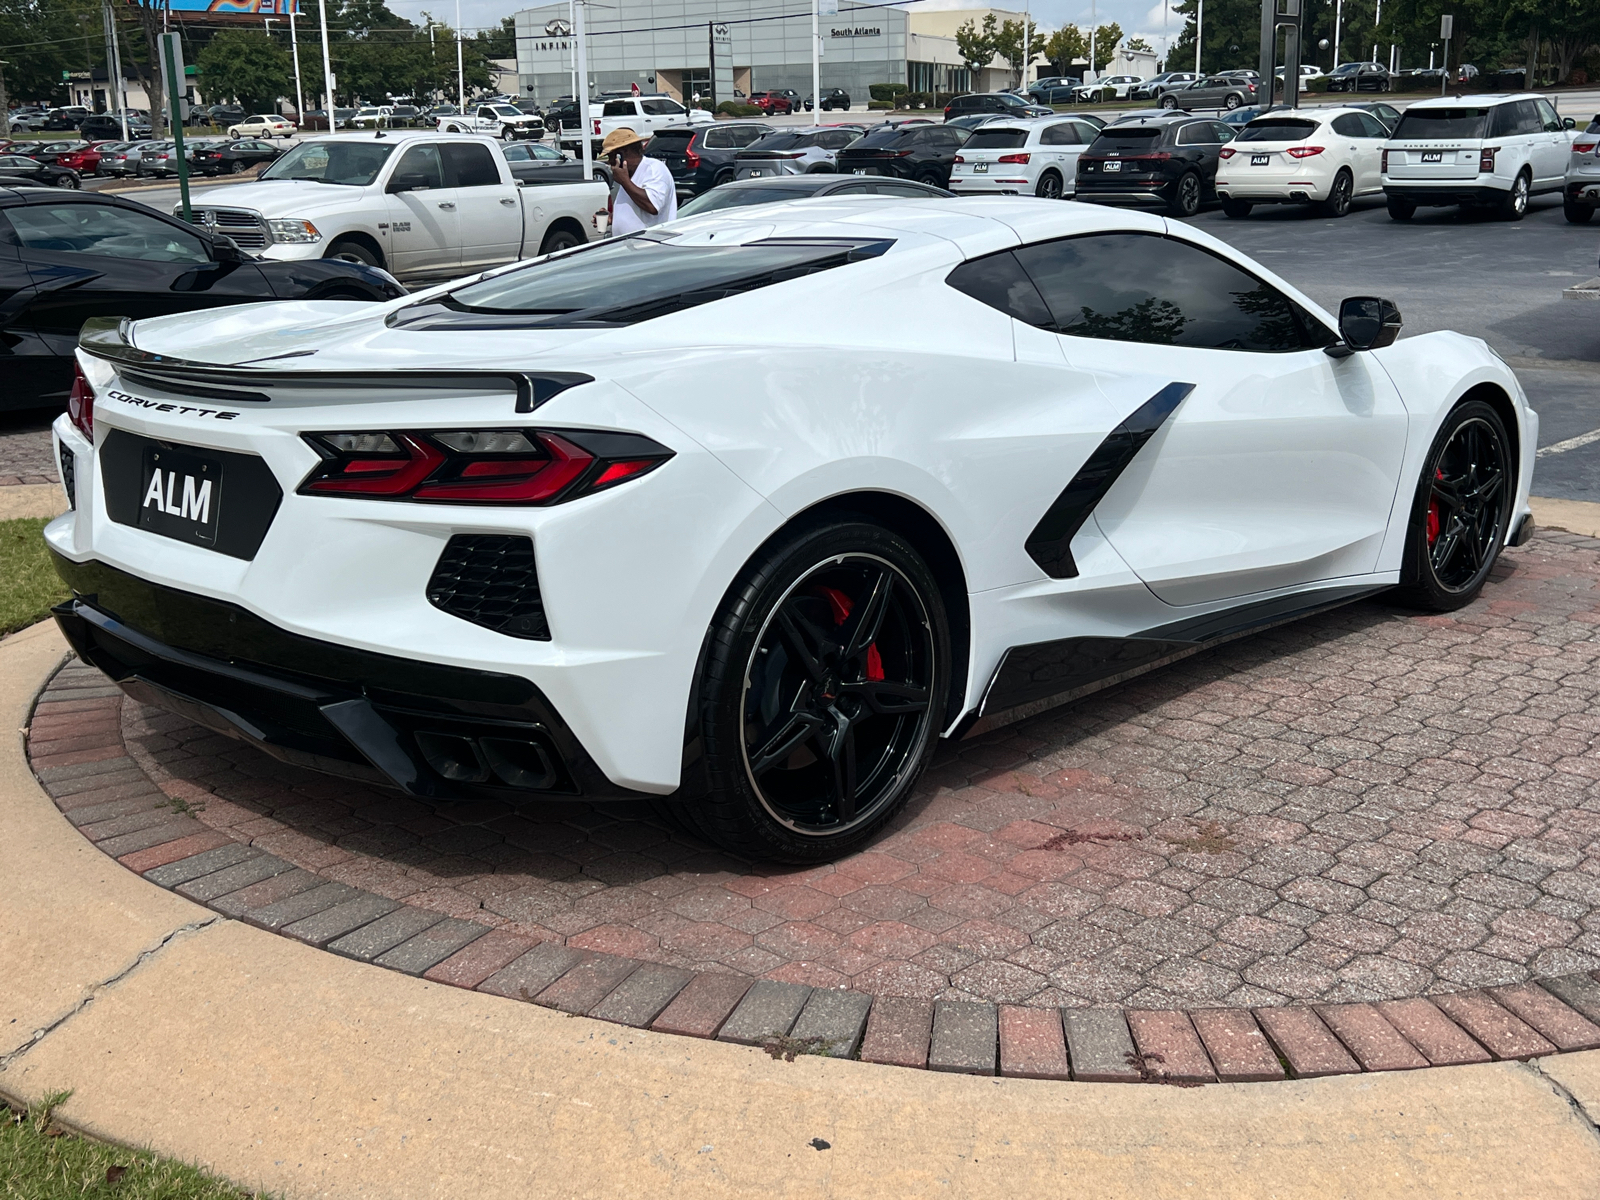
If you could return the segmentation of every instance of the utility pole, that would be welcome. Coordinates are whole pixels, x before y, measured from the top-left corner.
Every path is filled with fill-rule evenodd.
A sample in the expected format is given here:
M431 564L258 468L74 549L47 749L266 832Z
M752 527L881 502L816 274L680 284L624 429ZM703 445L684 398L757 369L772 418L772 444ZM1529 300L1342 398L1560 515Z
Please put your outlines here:
M1203 21L1203 10L1204 0L1198 0L1196 25L1195 66L1194 70L1197 75L1202 73Z
M166 80L170 119L169 124L173 137L179 183L182 217L187 223L192 221L187 162L183 134L182 92L185 73L179 33L165 33L161 38L162 67Z
M1022 48L1023 61L1020 84L1026 90L1028 82L1028 71L1031 64L1031 56L1029 52L1031 37L1031 0L1027 0L1025 7ZM935 86L935 97L937 91Z
M1440 95L1445 96L1447 87L1449 74L1448 61L1449 46L1453 33L1453 15L1447 13L1441 17L1441 32L1440 37L1443 44L1441 62L1442 69Z
M465 113L464 62L463 45L462 41L463 33L461 25L461 11L460 0L456 0L456 28L458 71L458 105L464 117Z
M118 111L123 142L129 141L128 121L119 50L116 37L115 22L109 0L103 0L103 13L107 38L108 91Z
M812 99L813 127L820 125L821 100L820 89L820 63L821 47L819 18L820 0L812 0L811 9L811 35ZM713 57L712 70L715 79L716 64Z
M1089 70L1095 77L1097 83L1099 76L1097 62L1096 40L1097 30L1097 11L1095 3L1091 0L1091 26Z
M295 18L299 0L289 0L289 17L293 66L295 78L297 124L304 126L305 118L300 62L299 58Z
M329 0L319 0L319 8L322 56L324 72L324 99L326 116L330 135L335 129L334 94L335 82L332 72L326 9Z
M586 14L587 0L573 0L575 55L580 87L577 93L579 112L583 170L582 178L587 181L593 178L593 154L589 92L589 69L586 40Z
M1335 25L1333 45L1333 68L1336 69L1340 64L1340 48L1342 24L1342 0L1337 0L1336 5Z

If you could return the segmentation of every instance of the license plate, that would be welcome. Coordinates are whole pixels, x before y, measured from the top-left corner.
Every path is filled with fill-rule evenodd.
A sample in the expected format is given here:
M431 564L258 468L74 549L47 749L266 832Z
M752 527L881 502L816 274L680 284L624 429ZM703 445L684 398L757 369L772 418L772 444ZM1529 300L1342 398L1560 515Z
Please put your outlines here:
M1270 161L1270 155L1264 154L1257 154L1251 156L1251 165L1255 166L1262 165L1269 165Z
M1442 152L1434 151L1436 152L1424 152L1421 157L1422 163L1442 163Z
M215 546L221 500L222 464L219 460L164 448L148 447L144 450L141 477L141 492L137 520L138 527L178 540L206 546Z
M989 164L986 162L980 162L973 164L973 173L987 173L989 169Z
M1122 165L1121 161L1108 161L1103 164L1103 170L1107 172L1120 172Z

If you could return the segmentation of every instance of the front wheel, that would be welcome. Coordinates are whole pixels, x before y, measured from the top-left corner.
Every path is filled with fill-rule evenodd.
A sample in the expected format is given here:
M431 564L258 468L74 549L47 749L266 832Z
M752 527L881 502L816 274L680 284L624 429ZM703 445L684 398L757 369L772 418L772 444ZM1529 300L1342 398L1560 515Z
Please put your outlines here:
M1569 223L1578 224L1587 224L1594 215L1595 205L1577 203L1570 199L1565 199L1563 205L1563 213L1565 218Z
M1163 109L1172 110L1178 108L1178 103L1175 96L1168 94L1163 94L1158 103L1158 106Z
M1347 214L1351 203L1353 188L1353 179L1348 171L1341 170L1336 176L1330 188L1328 197L1318 204L1319 212L1325 217L1340 218Z
M371 247L360 241L347 239L335 242L326 254L325 258L343 262L361 264L373 267L383 267L381 255Z
M1500 199L1499 212L1503 219L1511 221L1520 221L1525 215L1527 210L1530 190L1530 180L1525 172L1517 175L1510 190Z
M1414 498L1397 597L1404 603L1434 611L1453 611L1471 602L1479 594L1504 544L1516 488L1509 436L1497 411L1487 403L1473 400L1458 405L1446 419L1427 456Z
M681 802L707 836L740 855L796 863L821 863L860 849L906 804L938 738L949 687L950 634L938 585L917 551L896 533L862 521L839 520L795 532L758 555L731 588L712 625L698 693L710 794Z
M1387 211L1392 220L1409 221L1415 214L1417 206L1413 201L1391 196L1386 199Z
M1168 208L1171 215L1184 218L1193 217L1199 210L1201 202L1201 182L1199 176L1191 171L1179 178L1168 204Z

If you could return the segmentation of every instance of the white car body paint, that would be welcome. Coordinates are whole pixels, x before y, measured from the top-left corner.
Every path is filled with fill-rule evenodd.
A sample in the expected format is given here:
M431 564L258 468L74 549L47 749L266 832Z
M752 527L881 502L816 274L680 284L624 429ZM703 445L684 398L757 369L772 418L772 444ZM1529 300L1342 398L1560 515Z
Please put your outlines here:
M1216 185L1219 196L1256 203L1288 201L1297 198L1313 201L1326 201L1341 170L1349 174L1355 198L1382 193L1381 157L1389 133L1371 113L1347 108L1275 110L1248 123L1224 149L1218 168ZM1305 122L1316 126L1311 132L1266 140L1244 140L1253 126L1257 131L1281 127L1285 121ZM1298 157L1290 151L1319 148L1317 153Z
M445 289L382 305L279 303L151 319L130 328L138 349L197 363L324 371L477 368L587 372L595 381L560 392L529 416L514 416L509 388L495 386L406 398L386 389L274 388L272 400L220 421L189 400L156 394L86 350L77 357L95 393L96 442L118 429L183 445L261 455L284 498L254 560L246 561L109 520L95 450L65 416L55 423L57 442L76 456L77 507L46 528L50 548L73 563L94 560L160 585L232 603L290 633L403 658L518 675L536 684L612 784L648 793L672 793L683 765L685 720L703 640L726 590L752 556L796 514L851 492L887 493L920 507L951 540L964 575L971 630L960 710L974 713L1008 648L1078 636L1120 637L1275 596L1394 584L1424 454L1454 402L1480 382L1501 388L1514 406L1521 465L1508 533L1526 517L1537 421L1511 371L1480 340L1436 332L1337 360L1320 351L1262 354L1063 337L1023 323L950 287L944 279L963 260L1032 242L1105 230L1164 234L1208 249L1251 271L1331 327L1334 319L1293 287L1212 237L1155 216L1097 207L997 198L915 201L825 198L707 214L668 226L685 238L892 237L895 246L879 257L779 283L757 303L807 315L774 327L721 316L750 306L743 295L621 327L436 333L388 328L385 316ZM607 492L544 508L426 504L298 494L318 458L300 434L310 430L503 428L508 425L643 433L676 454L658 470ZM552 640L508 638L430 606L423 590L449 537L472 532L531 535ZM1077 576L1051 579L1023 548L1030 530L1110 430L1175 379L1196 387L1105 496L1071 544Z

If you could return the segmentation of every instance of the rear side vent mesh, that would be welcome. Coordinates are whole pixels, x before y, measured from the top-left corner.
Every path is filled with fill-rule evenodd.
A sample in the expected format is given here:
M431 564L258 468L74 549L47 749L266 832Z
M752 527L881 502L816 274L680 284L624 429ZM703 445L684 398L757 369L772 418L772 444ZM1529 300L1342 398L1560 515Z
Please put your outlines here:
M508 636L534 640L551 640L538 582L532 540L527 537L500 535L458 535L451 537L427 586L427 598L433 605L450 614Z

